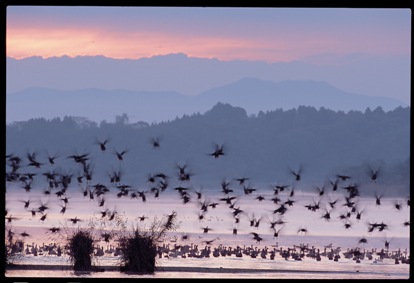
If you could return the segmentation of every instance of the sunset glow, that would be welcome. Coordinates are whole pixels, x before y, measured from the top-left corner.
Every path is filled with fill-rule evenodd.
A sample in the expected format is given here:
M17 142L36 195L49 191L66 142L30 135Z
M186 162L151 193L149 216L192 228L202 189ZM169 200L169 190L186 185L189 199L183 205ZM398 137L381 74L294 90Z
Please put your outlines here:
M199 8L193 10L200 14L200 18L187 12L185 17L175 8L158 10L154 7L148 16L134 16L129 8L115 9L116 13L103 13L99 7L88 9L79 15L74 12L66 12L65 8L43 11L41 7L32 8L8 7L6 42L7 56L19 59L32 56L50 57L66 55L71 57L87 55L101 55L113 58L130 59L175 53L184 53L191 57L216 58L223 60L258 60L270 62L283 61L290 61L310 56L329 53L342 54L358 52L384 55L389 54L408 54L410 50L409 28L402 29L398 24L384 27L380 25L376 26L368 20L357 29L352 21L347 24L333 21L333 25L311 25L304 20L302 24L298 21L291 20L282 25L278 16L280 12L275 10L274 22L270 21L272 17L261 19L258 12L257 21L253 21L253 15L244 21L231 16L235 10L227 10L229 17L225 18L223 11L207 10L209 18L203 14L204 10ZM142 13L143 8L136 10ZM252 10L252 15L258 11ZM167 17L166 10L170 12ZM128 14L123 15L127 10Z
M210 36L198 36L160 32L147 32L137 31L125 33L95 28L66 28L51 26L49 27L9 27L7 31L7 55L17 59L33 56L40 56L45 58L66 55L71 57L88 55L92 56L97 55L120 59L133 59L173 53L184 53L191 57L216 58L223 60L234 60L238 59L272 61L289 61L297 58L299 43L291 40L291 44L280 40L267 40L250 38ZM316 46L319 42L310 42L309 48L313 51L312 44Z

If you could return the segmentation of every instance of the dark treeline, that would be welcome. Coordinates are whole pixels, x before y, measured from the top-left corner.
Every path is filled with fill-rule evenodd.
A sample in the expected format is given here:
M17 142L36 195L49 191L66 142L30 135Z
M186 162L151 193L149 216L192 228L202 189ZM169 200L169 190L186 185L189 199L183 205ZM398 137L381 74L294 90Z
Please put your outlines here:
M292 178L291 170L302 170L301 190L313 190L315 185L327 183L338 174L350 174L357 183L368 188L361 193L375 195L369 190L370 170L379 170L380 174L376 181L387 194L405 196L409 194L410 144L410 106L386 112L379 108L373 110L341 112L304 106L289 110L279 109L248 116L244 109L227 104L219 103L204 114L185 115L174 120L150 124L144 122L130 123L127 114L117 116L114 123L103 121L98 124L85 118L68 116L49 120L38 118L6 125L6 153L20 156L25 160L28 153L36 153L37 160L43 164L41 168L26 166L23 170L41 172L52 169L47 162L48 156L56 156L57 166L52 168L75 175L82 174L68 155L88 153L95 178L103 182L115 171L122 172L124 180L134 186L145 185L150 175L162 172L171 177L171 182L177 179L179 168L185 165L192 177L192 186L219 189L222 181L248 177L252 186L266 186L271 184L291 182ZM224 155L215 158L211 153L222 144ZM105 152L101 150L99 143L107 139ZM118 159L116 154L124 151L123 160ZM153 145L157 140L159 147Z

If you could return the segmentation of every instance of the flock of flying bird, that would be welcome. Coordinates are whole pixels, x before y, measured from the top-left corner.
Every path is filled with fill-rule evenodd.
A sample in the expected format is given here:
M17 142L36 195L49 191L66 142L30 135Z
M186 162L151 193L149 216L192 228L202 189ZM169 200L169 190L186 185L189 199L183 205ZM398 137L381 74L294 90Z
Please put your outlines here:
M41 178L48 185L42 194L50 199L54 194L57 198L62 216L66 213L70 199L67 193L74 185L76 179L76 186L82 188L82 196L97 203L100 210L101 218L108 222L115 219L117 211L108 209L105 196L116 191L116 198L128 198L147 202L147 195L151 194L158 199L165 191L176 192L183 204L195 203L199 209L196 219L202 224L209 212L219 206L227 206L233 222L232 234L237 235L239 222L248 220L247 225L254 231L249 233L254 241L261 242L265 238L257 231L263 219L268 220L273 238L279 237L282 229L287 222L283 217L293 208L298 205L298 201L295 187L302 179L302 169L296 170L289 169L292 177L292 185L280 184L272 185L272 190L253 188L248 177L242 177L221 181L221 190L215 193L216 201L209 200L202 191L194 189L190 184L193 176L188 164L177 165L175 184L171 183L172 177L164 173L148 174L146 181L149 185L149 189L137 189L130 185L123 182L123 175L121 170L115 170L108 176L108 180L95 180L93 172L94 165L89 153L77 154L71 154L64 157L57 155L50 155L41 160L36 152L30 152L25 156L19 156L13 153L6 155L6 193L12 193L7 184L14 184L13 189L21 188L30 196L34 179ZM316 187L313 201L303 206L308 211L318 213L321 219L327 221L333 221L332 211L344 210L337 218L346 230L352 227L352 216L357 221L361 220L365 210L358 206L360 194L360 187L352 180L352 176L338 173L333 180L329 180L329 185ZM259 209L262 201L270 201L274 204L274 208L269 214L273 215L273 220L267 215L258 217L237 205L242 196L256 200ZM46 201L39 204L29 198L20 201L25 211L33 218L39 215L39 221L46 222L50 207ZM57 165L58 158L71 159L79 174L67 173L57 170L42 170L46 165L50 168ZM367 232L371 233L375 231L382 232L390 229L390 224L383 221L375 222L367 222ZM216 144L208 155L214 159L226 158L226 151L223 145ZM13 206L6 200L10 207L6 209L6 223L10 225L22 217L13 216ZM111 139L98 140L94 141L102 153L108 152L108 145ZM162 145L161 139L152 137L150 146L155 150L161 149ZM122 163L128 150L119 151L113 150L116 160ZM410 206L409 196L405 204L397 201L393 204L394 208L399 211L405 206ZM369 177L372 182L376 182L380 175L380 170L372 170ZM74 216L66 219L75 226L85 220ZM101 236L103 241L109 242L113 236L110 232L103 232ZM300 225L297 230L298 235L307 234L309 229ZM375 206L382 206L382 195L375 195ZM206 225L200 229L204 236L214 229ZM55 226L47 229L52 233L59 233L63 227ZM11 228L5 232L10 239L15 235ZM141 223L150 217L143 215L137 218ZM18 234L22 237L31 237L27 232ZM183 234L182 240L189 239L189 234ZM409 227L410 221L406 220L402 225ZM367 239L363 237L358 243L366 243ZM218 238L204 242L209 245ZM332 199L332 194L338 198Z

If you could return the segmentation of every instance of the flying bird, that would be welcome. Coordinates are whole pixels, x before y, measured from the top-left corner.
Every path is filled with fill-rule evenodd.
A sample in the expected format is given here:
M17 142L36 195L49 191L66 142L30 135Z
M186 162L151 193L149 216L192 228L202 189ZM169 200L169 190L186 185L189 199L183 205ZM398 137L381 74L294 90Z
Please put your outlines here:
M218 158L225 155L224 152L224 145L221 145L215 144L215 148L213 152L208 155L212 156L217 159Z
M156 149L160 147L160 143L161 139L160 137L152 137L151 139L151 143L154 149Z
M102 141L101 141L97 139L96 138L96 143L100 146L100 150L103 152L106 151L107 147L106 148L107 143L111 140L108 138L106 139Z
M213 229L211 228L210 228L207 226L202 228L204 234L206 234Z
M292 175L293 173L295 180L295 181L299 181L301 180L302 168L301 166L297 171L295 171L290 168L289 169Z
M382 194L380 195L375 194L376 201L376 205L379 206L381 205L381 199L383 195Z
M77 217L77 216L73 218L69 218L70 221L74 224L78 223L76 222L81 222L82 220L78 218Z
M336 177L342 181L346 181L351 178L349 175L337 174Z
M116 155L118 160L123 161L124 157L124 153L125 155L128 151L129 150L124 150L120 152L119 152L116 150L114 150L114 154Z
M370 167L369 169L368 167L368 171L371 181L375 182L379 176L380 174L380 167L379 167L375 170Z
M253 232L249 233L253 235L253 239L257 241L258 242L262 241L264 239L257 233Z
M307 234L308 232L309 231L305 228L301 227L299 228L297 233L300 234Z
M59 156L57 153L53 155L48 154L48 158L49 164L54 165L55 165L55 159L59 157Z

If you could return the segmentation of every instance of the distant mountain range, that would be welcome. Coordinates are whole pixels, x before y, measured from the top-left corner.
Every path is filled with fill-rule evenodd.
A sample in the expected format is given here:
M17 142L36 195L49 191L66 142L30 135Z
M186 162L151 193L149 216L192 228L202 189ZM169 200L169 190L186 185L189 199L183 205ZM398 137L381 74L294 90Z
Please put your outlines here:
M323 81L343 91L371 96L394 97L406 103L410 104L411 72L411 56L375 56L357 53L344 55L328 54L286 62L271 62L238 60L224 61L212 58L203 58L191 57L183 53L177 53L134 59L116 59L103 56L81 56L71 57L67 56L44 58L35 56L21 59L6 57L6 94L33 87L48 88L62 90L78 90L94 88L99 88L104 90L123 89L138 91L174 91L189 96L194 96L216 87L233 83L243 78L256 78L277 83L287 80L300 81L304 80Z
M217 102L221 102L244 108L249 115L271 110L280 109L286 110L303 106L312 106L318 109L322 107L336 111L348 111L352 110L365 111L368 107L372 110L380 106L385 111L393 110L399 106L408 106L404 103L393 98L368 96L342 91L325 82L308 80L289 80L278 82L269 81L247 77L232 83L209 89L195 96L189 96L173 91L137 91L121 89L106 90L97 88L93 88L74 90L63 90L35 87L6 94L6 122L21 121L41 117L49 119L56 117L73 116L84 117L96 122L107 121L113 121L117 115L127 114L132 122L143 121L150 123L171 120L186 114L203 113L212 108Z

